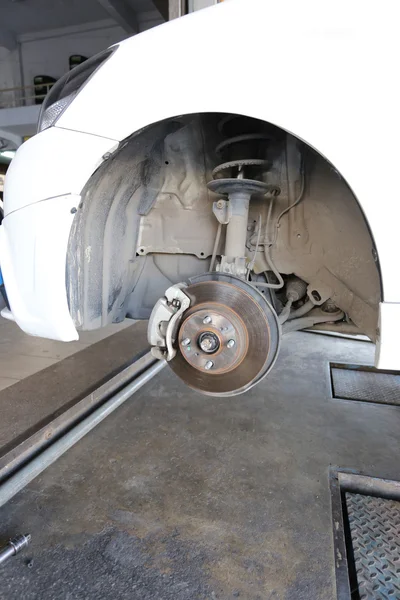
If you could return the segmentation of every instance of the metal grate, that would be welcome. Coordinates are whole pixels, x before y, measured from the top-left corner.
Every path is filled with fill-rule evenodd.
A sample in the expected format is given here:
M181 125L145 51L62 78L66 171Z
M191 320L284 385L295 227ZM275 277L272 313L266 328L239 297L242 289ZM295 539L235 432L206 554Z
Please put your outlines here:
M349 365L331 364L331 379L333 395L334 398L372 402L400 406L400 373L391 371L380 371L373 368L356 365Z
M351 538L360 600L400 600L400 502L393 500L346 492L346 501Z

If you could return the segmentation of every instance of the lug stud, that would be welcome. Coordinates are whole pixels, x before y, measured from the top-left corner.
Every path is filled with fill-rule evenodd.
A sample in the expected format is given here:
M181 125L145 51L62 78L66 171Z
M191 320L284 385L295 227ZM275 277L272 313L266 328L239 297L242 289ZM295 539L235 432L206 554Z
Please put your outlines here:
M181 344L185 347L190 345L191 341L189 338L186 338L182 340Z
M204 368L206 369L204 370L210 370L214 365L215 364L211 361L207 361Z
M235 340L232 339L228 341L227 346L230 349L234 347L235 345Z
M210 316L206 316L205 318L204 316L203 323L204 324L210 324L212 320Z

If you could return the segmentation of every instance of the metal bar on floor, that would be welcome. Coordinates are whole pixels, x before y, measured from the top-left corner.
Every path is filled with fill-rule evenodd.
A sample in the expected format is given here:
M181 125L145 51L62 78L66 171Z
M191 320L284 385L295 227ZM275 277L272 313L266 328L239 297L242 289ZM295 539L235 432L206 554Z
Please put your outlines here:
M101 385L83 397L78 396L77 400L66 405L61 411L57 411L49 421L39 423L38 427L27 434L10 448L6 450L0 448L0 484L42 451L54 440L60 437L90 414L112 396L134 380L155 362L155 358L148 352L136 354L132 363L122 369Z
M144 385L148 382L166 366L166 361L156 361L140 375L132 381L116 394L112 396L103 404L92 413L81 421L37 456L20 469L0 486L0 508L68 450L121 405Z

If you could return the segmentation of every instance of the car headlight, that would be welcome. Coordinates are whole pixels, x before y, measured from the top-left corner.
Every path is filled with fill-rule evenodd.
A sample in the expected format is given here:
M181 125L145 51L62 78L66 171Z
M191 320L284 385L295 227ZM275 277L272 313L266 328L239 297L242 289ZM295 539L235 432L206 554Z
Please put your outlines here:
M42 105L38 123L38 132L39 132L54 125L60 116L71 103L78 93L100 66L104 64L117 48L119 46L115 46L96 55L68 72L57 81L46 96Z

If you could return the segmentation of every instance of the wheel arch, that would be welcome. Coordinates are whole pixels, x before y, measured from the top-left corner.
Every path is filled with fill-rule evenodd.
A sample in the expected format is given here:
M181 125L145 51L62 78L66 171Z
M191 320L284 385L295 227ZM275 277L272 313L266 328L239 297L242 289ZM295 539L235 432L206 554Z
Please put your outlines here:
M153 124L121 142L115 153L106 155L106 159L90 179L82 193L82 204L72 227L68 251L67 268L67 282L70 310L77 325L92 328L102 326L112 321L117 321L124 316L124 305L143 269L148 268L140 256L135 259L138 225L138 215L144 215L152 206L161 185L160 166L163 161L162 141L176 129L178 119L202 115L181 115ZM306 140L286 128L279 128L302 142L330 165L346 184L359 207L371 239L371 251L375 253L379 273L380 293L382 299L382 279L373 232L362 205L348 182L326 156ZM90 276L85 276L85 269L90 269ZM165 279L166 288L171 282ZM241 116L255 118L247 114Z

